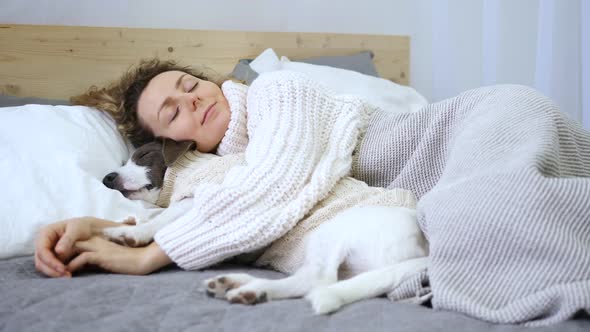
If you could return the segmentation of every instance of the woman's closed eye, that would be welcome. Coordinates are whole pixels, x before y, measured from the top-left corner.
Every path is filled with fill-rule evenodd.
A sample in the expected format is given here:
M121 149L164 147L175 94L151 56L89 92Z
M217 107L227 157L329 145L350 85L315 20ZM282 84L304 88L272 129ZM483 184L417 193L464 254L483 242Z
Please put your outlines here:
M177 108L176 108L172 117L169 122L170 123L176 119L179 114L180 110L180 109L177 105Z

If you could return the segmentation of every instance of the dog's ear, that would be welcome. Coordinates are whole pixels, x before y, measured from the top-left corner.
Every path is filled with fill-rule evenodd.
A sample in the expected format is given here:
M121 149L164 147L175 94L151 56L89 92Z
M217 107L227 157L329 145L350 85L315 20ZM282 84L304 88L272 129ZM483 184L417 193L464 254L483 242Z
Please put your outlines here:
M182 141L178 142L170 139L164 139L162 147L162 152L164 157L164 161L166 166L170 166L181 156L188 151L193 149L197 145L192 141Z

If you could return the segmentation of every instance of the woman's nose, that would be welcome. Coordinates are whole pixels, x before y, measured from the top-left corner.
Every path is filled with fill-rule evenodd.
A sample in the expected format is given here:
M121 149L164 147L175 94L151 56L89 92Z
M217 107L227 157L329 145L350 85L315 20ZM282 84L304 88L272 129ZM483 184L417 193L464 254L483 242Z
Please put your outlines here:
M196 111L199 105L199 98L193 95L189 95L187 100L190 106L192 107L188 108L192 111Z

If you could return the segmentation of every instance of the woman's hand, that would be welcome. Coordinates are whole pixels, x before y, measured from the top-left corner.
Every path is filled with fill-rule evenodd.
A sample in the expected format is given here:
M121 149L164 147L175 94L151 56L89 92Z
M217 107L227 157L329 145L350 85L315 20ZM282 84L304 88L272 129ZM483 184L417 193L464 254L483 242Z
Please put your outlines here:
M74 245L75 252L80 254L73 259L67 266L67 271L74 272L79 270L87 265L97 266L109 272L116 273L138 275L148 274L172 262L159 246L154 241L146 247L134 248L126 247L109 241L99 236L93 236L90 239L76 242Z
M91 239L92 236L102 234L102 228L118 226L122 224L91 217L83 217L81 218L74 218L47 225L41 229L37 236L35 243L35 266L38 271L50 277L71 277L71 273L67 270L65 265L75 253L73 246L76 241Z

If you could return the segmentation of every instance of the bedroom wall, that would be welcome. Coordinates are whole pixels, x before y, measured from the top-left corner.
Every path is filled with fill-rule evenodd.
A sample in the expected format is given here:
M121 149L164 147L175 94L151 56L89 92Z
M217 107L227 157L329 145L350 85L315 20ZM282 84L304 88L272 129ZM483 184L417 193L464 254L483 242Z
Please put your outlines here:
M227 0L219 1L185 0L160 1L150 0L88 0L84 1L64 0L59 1L39 0L35 1L3 0L0 4L0 23L171 28L222 30L325 32L411 35L412 39L411 70L411 85L433 102L453 96L465 90L494 83L518 83L536 87L556 100L559 106L573 118L582 121L583 117L582 95L582 77L580 73L580 47L574 50L563 49L576 41L559 41L563 38L551 39L551 45L539 37L539 32L545 25L540 10L561 0L407 0L366 0L361 2L342 0L300 0L296 1L264 0ZM571 19L571 26L580 25L580 16L570 17L584 0L568 0L567 11L556 19ZM561 80L578 88L574 91L549 85L556 75L562 75ZM579 40L584 35L569 33L567 25L561 33ZM558 53L539 50L540 46L556 49ZM590 128L590 115L585 116L586 125ZM555 67L551 73L545 65ZM558 12L553 8L549 8L550 13ZM555 21L550 14L549 19Z

